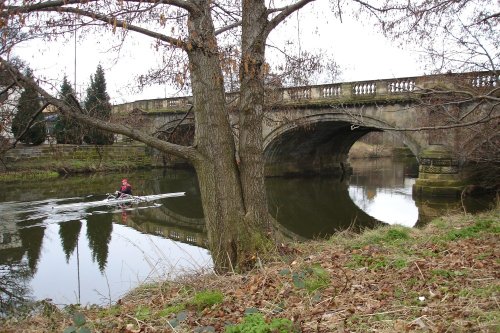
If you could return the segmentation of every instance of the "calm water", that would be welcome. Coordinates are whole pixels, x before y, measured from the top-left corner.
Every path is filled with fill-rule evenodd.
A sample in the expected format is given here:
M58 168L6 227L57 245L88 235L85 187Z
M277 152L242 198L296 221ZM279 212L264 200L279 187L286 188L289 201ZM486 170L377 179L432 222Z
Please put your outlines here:
M21 183L5 185L0 196L0 275L3 287L16 293L36 299L51 299L55 304L82 303L104 304L114 302L129 290L142 283L193 271L210 270L212 264L210 254L206 247L206 238L198 187L195 175L191 171L155 170L146 172L84 176L77 176L32 184ZM352 161L354 173L349 179L317 178L272 178L267 180L270 212L280 221L285 233L300 239L323 237L348 227L365 228L384 223L412 226L423 224L433 217L445 211L462 209L461 203L450 201L416 202L412 199L411 190L417 165L387 160L367 161ZM106 193L117 190L124 175L133 185L135 195L142 195L184 191L187 196L119 207L102 206L82 208L81 204L103 200ZM468 210L485 209L488 205L488 201L472 201L467 203Z

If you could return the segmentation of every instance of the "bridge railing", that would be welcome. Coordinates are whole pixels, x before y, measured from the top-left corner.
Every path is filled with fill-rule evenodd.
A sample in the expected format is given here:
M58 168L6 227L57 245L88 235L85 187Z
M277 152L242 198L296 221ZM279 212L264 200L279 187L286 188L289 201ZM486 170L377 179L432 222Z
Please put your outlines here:
M362 81L327 84L310 86L269 89L268 98L275 103L286 102L293 102L305 100L333 100L351 101L361 100L366 101L370 99L404 96L404 94L411 94L430 87L442 86L451 88L459 86L471 89L486 89L500 86L500 74L493 74L489 72L471 72L469 73L449 74L429 75L425 76ZM186 111L192 102L192 96L182 97L147 100L142 100L113 106L113 113L130 112L136 109L148 112L177 111ZM236 105L238 98L238 92L226 93L226 103Z
M371 97L376 98L376 97L399 96L406 94L412 94L421 90L438 86L450 88L456 87L472 89L500 87L500 75L495 75L488 72L473 72L471 73L435 75L377 80L339 83L301 87L283 88L281 101L292 101L322 99L340 99L344 100L362 98L365 100Z
M302 87L284 88L282 95L282 100L285 101L324 99L341 99L362 97L395 95L414 92L417 88L417 78L399 78L391 80L380 80L356 82L351 82L331 84Z

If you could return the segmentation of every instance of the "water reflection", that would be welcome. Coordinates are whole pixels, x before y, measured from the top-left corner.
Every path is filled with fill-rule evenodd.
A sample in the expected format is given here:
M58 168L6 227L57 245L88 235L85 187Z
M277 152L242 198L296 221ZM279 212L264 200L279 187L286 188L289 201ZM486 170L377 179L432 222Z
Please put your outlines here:
M397 224L412 227L416 225L418 218L418 209L412 197L412 187L415 182L414 176L418 171L418 165L416 160L402 161L394 161L388 158L384 159L352 160L353 173L349 180L349 195L353 202L365 212L374 218L389 224Z
M145 172L132 172L126 175L118 174L79 176L38 183L36 188L26 183L8 184L0 194L0 276L4 285L11 281L9 292L24 298L31 292L35 299L51 298L57 303L103 303L113 301L138 284L156 278L173 277L187 270L211 269L211 259L208 250L199 189L194 172L180 170L174 171L153 170ZM421 225L444 209L455 209L463 207L461 202L415 202L411 196L414 168L405 163L387 161L353 162L354 174L348 180L323 177L309 178L271 178L266 181L270 212L277 217L287 234L302 238L324 237L349 227L356 229L370 228L382 223L398 223L408 225ZM185 191L187 196L163 199L154 204L148 204L78 208L80 203L87 203L102 199L105 193L114 191L118 180L125 176L132 181L135 194L142 195ZM0 291L0 306L15 301L5 291Z
M172 198L161 200L156 204L147 203L138 205L93 207L84 205L103 199L105 193L115 191L113 184L124 175L99 175L94 177L80 176L48 182L40 182L36 188L24 183L5 185L5 190L1 194L0 212L1 216L0 273L2 281L16 281L15 295L20 298L23 285L32 288L23 290L23 296L31 296L36 299L50 298L57 304L78 303L106 303L116 299L138 284L150 279L173 277L185 271L211 269L211 259L207 249L177 242L172 239L184 240L180 237L158 237L158 232L145 233L144 225L154 225L149 229L156 229L163 224L194 223L203 225L200 202L196 179L191 172L173 172L166 174L159 172L138 172L128 175L134 182L138 194L152 194L183 191L189 192L185 198ZM0 290L0 304L13 304L9 291L2 286ZM16 267L25 267L22 281L16 273ZM74 188L73 193L68 193L67 188ZM180 231L182 226L176 225Z
M111 239L111 235L113 228L112 215L110 214L93 216L87 220L87 237L92 256L92 260L97 263L100 271L103 272L106 266L109 250L109 243Z
M270 211L287 230L303 238L312 238L329 236L338 231L344 230L350 227L355 230L373 227L381 222L370 216L353 203L349 195L347 181L335 178L316 177L312 178L294 178L290 179L280 178L267 179L268 198Z
M62 248L66 256L66 262L68 263L70 258L73 254L76 248L82 226L82 221L69 221L65 223L59 223L59 235L61 242Z

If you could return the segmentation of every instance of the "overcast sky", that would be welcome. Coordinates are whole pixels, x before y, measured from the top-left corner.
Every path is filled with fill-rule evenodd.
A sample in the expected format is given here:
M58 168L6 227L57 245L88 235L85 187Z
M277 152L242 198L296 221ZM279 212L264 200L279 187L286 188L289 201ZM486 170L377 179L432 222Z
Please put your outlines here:
M297 15L293 15L286 24L272 33L268 42L278 44L281 39L296 39L300 32L300 49L312 51L321 49L324 54L331 54L343 71L339 81L355 81L424 75L424 71L417 60L416 54L411 50L401 50L387 40L370 25L365 25L348 17L343 17L342 23L332 15L316 14L328 12L327 2L319 2L300 11L298 17L299 26L297 28ZM170 97L175 97L176 93L173 88L162 86L151 86L140 92L133 91L134 77L144 72L158 61L151 47L151 41L138 38L128 43L118 56L109 50L110 42L106 38L98 37L76 42L76 71L77 93L83 93L88 85L90 75L94 73L98 64L101 63L106 73L107 87L113 104L117 104L137 100ZM75 76L75 42L71 40L62 45L59 41L57 45L44 42L33 42L20 46L16 51L34 70L36 75L42 75L58 88L64 73L72 83Z

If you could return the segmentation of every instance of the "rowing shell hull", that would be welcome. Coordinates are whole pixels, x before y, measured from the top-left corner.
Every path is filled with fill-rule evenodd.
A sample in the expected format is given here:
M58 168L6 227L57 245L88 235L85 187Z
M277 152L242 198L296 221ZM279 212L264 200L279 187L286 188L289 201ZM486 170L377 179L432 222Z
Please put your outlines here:
M101 202L106 202L106 204L110 204L113 205L122 203L135 202L147 202L161 199L165 198L174 197L185 196L185 192L175 192L171 193L167 193L154 195L138 196L134 196L130 197L128 196L124 198L120 198L114 199L116 198L106 199Z
M114 198L106 199L98 201L78 203L69 204L65 204L57 206L52 206L52 210L63 211L76 209L88 208L92 207L109 206L118 205L124 203L134 203L149 202L165 198L185 196L185 192L171 192L173 193L168 193L152 195L140 196L129 196L125 198L120 198L118 199Z

